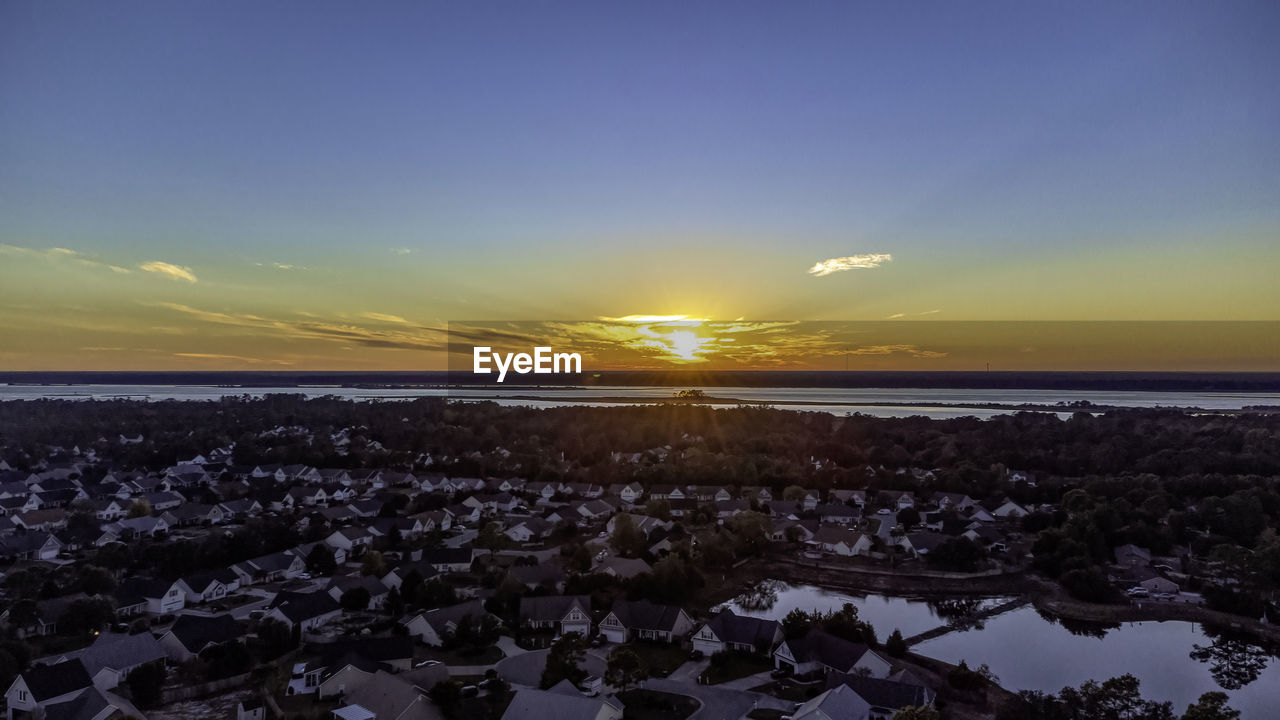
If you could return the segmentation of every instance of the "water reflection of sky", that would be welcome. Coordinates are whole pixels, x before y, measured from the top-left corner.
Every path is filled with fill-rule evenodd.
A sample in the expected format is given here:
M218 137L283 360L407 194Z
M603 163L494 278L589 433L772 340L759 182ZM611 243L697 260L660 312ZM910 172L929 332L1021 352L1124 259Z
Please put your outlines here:
M883 640L897 627L907 637L947 624L947 619L940 616L936 608L924 600L878 595L861 596L804 585L795 585L774 581L767 581L725 604L739 614L780 620L794 609L826 611L838 610L846 603L851 603L858 609L860 618L872 624L879 638ZM980 600L979 607L1001 602L1004 598L989 598Z
M1229 694L1231 706L1241 711L1244 719L1280 718L1280 670L1274 660L1268 661L1255 680L1238 689L1224 689L1215 681L1211 665L1190 658L1195 645L1208 646L1214 642L1198 625L1187 622L1130 622L1109 630L1101 638L1073 634L1063 627L1040 616L1033 608L1025 607L988 620L982 630L956 632L916 645L915 652L950 662L968 661L971 666L987 664L1009 690L1027 689L1056 692L1066 685L1076 686L1090 679L1102 680L1130 672L1140 680L1144 697L1172 702L1179 715L1203 693L1220 689Z

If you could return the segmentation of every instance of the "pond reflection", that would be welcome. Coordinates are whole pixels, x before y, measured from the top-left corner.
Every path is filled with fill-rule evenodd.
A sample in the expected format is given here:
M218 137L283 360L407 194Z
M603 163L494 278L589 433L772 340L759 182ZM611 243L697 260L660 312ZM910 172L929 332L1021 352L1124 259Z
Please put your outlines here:
M1254 682L1267 667L1273 654L1241 635L1222 631L1218 631L1205 627L1205 635L1213 640L1207 645L1195 644L1190 654L1191 658L1208 665L1210 673L1219 686L1227 690L1235 690Z

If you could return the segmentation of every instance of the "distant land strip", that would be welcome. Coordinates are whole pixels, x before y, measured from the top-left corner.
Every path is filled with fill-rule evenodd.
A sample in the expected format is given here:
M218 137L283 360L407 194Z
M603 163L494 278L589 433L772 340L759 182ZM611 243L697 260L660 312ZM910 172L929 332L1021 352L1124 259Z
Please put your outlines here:
M0 372L0 384L49 386L66 385L136 385L241 387L245 388L329 386L370 389L461 386L538 387L541 392L561 388L658 386L665 387L892 388L987 389L1272 393L1280 391L1280 372L1212 372L944 371L605 371L576 374L509 376L502 386L492 386L492 377L461 372L431 371L416 372L290 371L150 372Z

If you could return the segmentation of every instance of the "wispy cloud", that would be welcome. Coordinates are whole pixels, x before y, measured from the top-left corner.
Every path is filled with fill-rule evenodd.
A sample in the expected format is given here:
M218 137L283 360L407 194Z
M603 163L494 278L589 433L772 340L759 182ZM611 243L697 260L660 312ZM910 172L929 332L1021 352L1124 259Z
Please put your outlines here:
M896 313L886 317L888 318L885 319L891 319L889 320L901 318L905 316L905 313Z
M119 274L130 274L131 271L127 268L112 264L70 249L58 247L43 249L29 248L4 244L0 244L0 255L40 257L56 261L65 261L87 267L100 268L106 269Z
M877 253L873 254L862 254L828 259L815 263L807 272L816 277L821 277L837 272L856 269L869 269L878 267L882 264L892 260L891 254L885 253Z
M429 328L406 323L402 330L373 329L353 324L319 320L274 319L251 314L210 311L170 302L151 303L205 322L254 330L276 337L300 340L322 340L373 348L438 351L447 349L443 329Z
M405 247L396 247L390 249L390 252L397 255L407 255L412 253L412 249Z
M936 314L942 311L939 309L935 309L918 313L923 316Z
M300 270L304 270L308 269L307 266L292 264L275 262L269 263L255 262L254 265L258 267L268 267L283 271Z
M402 324L407 324L409 321L404 318L395 315L372 312L361 313L360 317L378 322Z
M174 280L181 280L189 283L193 283L197 282L197 278L190 268L161 261L150 261L139 265L139 268L144 271L162 275Z
M899 354L907 354L916 358L942 358L947 356L947 352L942 352L924 349L912 344L897 344L893 345L879 345L858 347L847 351L850 355L873 355L877 356Z
M231 360L251 364L264 364L286 366L293 365L293 363L281 360L265 359L226 354L210 353L174 353L174 357L179 357L206 360Z

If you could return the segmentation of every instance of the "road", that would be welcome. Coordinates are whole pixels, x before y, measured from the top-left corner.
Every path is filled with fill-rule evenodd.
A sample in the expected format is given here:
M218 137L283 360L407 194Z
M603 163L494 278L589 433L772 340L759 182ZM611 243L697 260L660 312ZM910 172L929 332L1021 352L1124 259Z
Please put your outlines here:
M758 708L771 709L788 712L793 709L794 703L758 693L715 686L706 686L664 678L651 678L643 684L647 689L689 696L698 700L701 704L700 709L690 716L690 720L735 720Z

